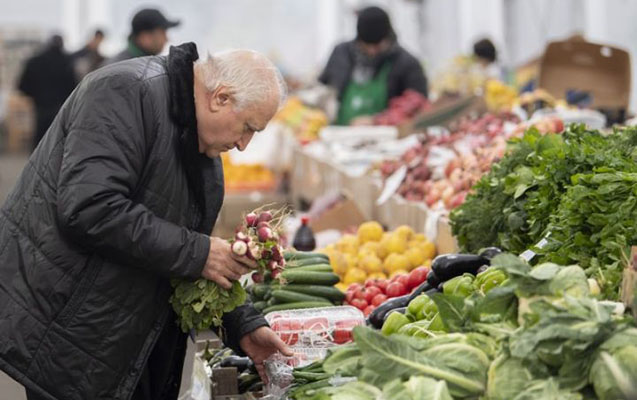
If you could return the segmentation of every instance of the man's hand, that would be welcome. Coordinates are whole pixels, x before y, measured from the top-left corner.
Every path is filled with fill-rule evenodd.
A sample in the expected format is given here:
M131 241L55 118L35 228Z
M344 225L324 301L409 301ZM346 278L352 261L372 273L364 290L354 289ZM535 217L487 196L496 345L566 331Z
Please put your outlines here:
M216 237L210 237L210 248L207 260L202 272L202 277L215 282L224 288L229 289L232 287L231 281L237 280L243 275L248 273L253 269L257 268L257 262L245 256L238 256L232 252L230 242Z
M243 336L240 340L240 347L253 361L258 372L262 380L267 384L267 379L263 362L271 355L278 351L287 356L292 356L293 352L279 337L270 327L263 326Z

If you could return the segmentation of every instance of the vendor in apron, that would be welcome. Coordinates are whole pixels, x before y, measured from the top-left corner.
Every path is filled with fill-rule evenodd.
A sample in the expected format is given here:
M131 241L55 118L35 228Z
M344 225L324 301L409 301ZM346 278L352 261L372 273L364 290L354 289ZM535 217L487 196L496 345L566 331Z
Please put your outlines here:
M340 104L335 123L339 125L357 124L361 120L370 120L372 116L386 109L391 98L399 96L407 89L413 89L427 96L427 81L419 61L399 45L387 14L384 10L377 7L368 7L358 12L357 35L355 40L339 44L334 50L318 81L338 89Z

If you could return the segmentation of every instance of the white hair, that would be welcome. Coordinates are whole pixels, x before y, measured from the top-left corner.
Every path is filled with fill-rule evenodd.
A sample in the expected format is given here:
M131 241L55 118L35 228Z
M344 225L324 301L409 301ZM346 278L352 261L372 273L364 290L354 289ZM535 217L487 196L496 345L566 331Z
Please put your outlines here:
M278 69L267 57L255 51L249 50L229 50L210 55L205 59L199 59L194 66L199 69L203 78L203 83L208 91L212 92L223 86L231 91L237 109L243 109L251 105L267 101L275 97L278 101L278 107L282 107L287 95L287 87Z

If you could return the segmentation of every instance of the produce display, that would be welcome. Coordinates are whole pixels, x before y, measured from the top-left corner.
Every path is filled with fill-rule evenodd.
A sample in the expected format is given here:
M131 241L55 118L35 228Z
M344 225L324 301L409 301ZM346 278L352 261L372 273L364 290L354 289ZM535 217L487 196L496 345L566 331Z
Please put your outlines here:
M201 278L196 280L178 279L173 279L171 283L174 289L170 302L178 318L178 322L184 332L199 331L220 325L223 314L232 310L245 302L247 296L245 290L238 281L234 281L231 289L224 289L212 281ZM283 220L287 215L285 209L272 210L258 209L245 215L243 223L237 230L235 237L230 242L233 253L239 256L244 256L258 262L258 270L252 274L253 280L260 281L266 273L275 277L281 274L286 264L282 248L279 243Z
M224 171L224 183L226 192L234 192L260 190L270 190L274 189L276 185L276 181L274 173L269 169L263 165L259 164L234 164L227 152L221 155Z
M422 234L417 234L409 226L402 226L390 232L385 232L381 224L374 221L369 221L360 225L356 235L345 235L337 243L328 246L322 251L328 256L335 273L342 279L342 284L337 286L344 291L353 283L363 283L368 279L376 279L383 280L401 274L405 275L417 267L429 265L436 252L435 245Z
M275 116L272 121L277 121L289 127L299 142L303 144L317 140L319 131L328 124L328 119L326 114L321 110L305 106L298 97L291 96Z
M284 252L284 258L286 262L286 268L280 275L277 270L265 274L263 280L256 279L254 284L248 287L251 299L257 309L266 314L276 311L307 308L317 308L341 304L345 296L340 290L333 286L339 282L339 277L333 273L328 257L323 253L301 252Z
M431 296L431 301L418 297L410 303L412 310L405 315L395 312L410 321L421 315L426 322L406 328L410 322L398 327L384 328L385 334L366 327L357 327L353 329L354 343L330 351L325 359L305 367L311 374L295 374L294 382L288 393L291 399L467 399L504 400L544 399L633 399L637 394L637 328L633 319L623 315L623 310L615 304L598 300L592 292L583 269L576 265L564 267L547 262L533 267L516 256L504 254L492 258L490 267L474 276L468 272L453 286Z
M587 276L595 278L601 287L605 298L618 300L623 260L627 260L628 246L637 242L635 219L637 213L634 181L637 165L634 160L634 147L637 142L637 130L630 128L618 130L607 136L580 126L572 126L561 135L551 134L543 136L535 130L530 130L521 138L511 140L509 153L477 183L474 194L469 195L465 203L451 214L451 224L460 246L467 251L473 251L492 244L518 254L531 248L539 255L535 261L552 261L564 265L576 263L586 270Z
M427 98L420 93L412 89L408 89L400 96L392 98L389 102L388 108L384 111L374 116L373 121L375 125L399 125L408 121L422 112L430 108L431 104Z
M484 98L489 110L496 111L510 111L518 99L517 91L512 87L494 79L490 79L485 85L485 93Z

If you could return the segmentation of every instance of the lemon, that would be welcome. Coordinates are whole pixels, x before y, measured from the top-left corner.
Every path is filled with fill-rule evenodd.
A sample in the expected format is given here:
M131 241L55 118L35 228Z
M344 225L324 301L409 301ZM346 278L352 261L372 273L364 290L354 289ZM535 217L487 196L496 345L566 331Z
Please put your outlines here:
M369 254L359 260L358 267L364 270L368 273L381 272L383 271L383 262L374 254Z
M342 253L338 252L334 252L329 258L330 259L330 263L334 271L337 275L342 276L347 272L348 268L348 262L346 256Z
M421 233L416 233L418 234L414 234L411 239L413 241L419 242L423 242L427 241L427 239L425 235Z
M380 247L380 242L365 242L359 249L363 250L369 254L373 254L377 256L379 256L378 252Z
M364 283L367 277L366 273L362 269L356 268L352 268L354 269L347 270L349 271L345 274L344 281L345 284L349 285L353 283Z
M421 250L425 259L432 259L434 258L436 254L436 250L435 246L432 242L426 241L420 245Z
M347 270L349 270L353 269L357 267L358 260L357 257L351 254L344 254L346 262Z
M364 223L360 225L357 232L360 243L373 242L379 241L383 235L383 228L378 222L374 221L370 221Z
M386 253L390 254L394 253L401 254L405 252L406 248L407 242L404 238L399 235L392 235L385 244Z
M410 270L419 266L424 262L426 258L421 250L417 247L413 247L409 249L405 252L405 256L409 259L410 263Z
M394 230L394 235L396 235L400 236L406 241L410 240L412 236L414 233L412 228L406 225L401 225Z
M385 272L391 274L398 270L408 270L410 267L410 262L408 258L404 255L401 254L391 253L385 260L383 265Z

